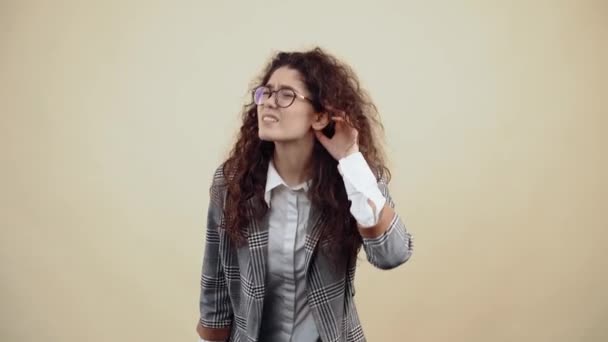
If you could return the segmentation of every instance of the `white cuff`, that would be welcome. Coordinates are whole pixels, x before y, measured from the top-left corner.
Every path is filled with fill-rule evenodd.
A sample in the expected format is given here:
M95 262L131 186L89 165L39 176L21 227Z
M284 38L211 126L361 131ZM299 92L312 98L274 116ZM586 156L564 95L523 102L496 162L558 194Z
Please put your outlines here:
M347 194L352 203L350 209L351 213L362 227L371 227L377 224L381 211L386 203L386 199L379 190L376 178L364 158L360 152L357 152L339 160L338 169L343 178ZM375 206L375 210L367 203L368 198Z

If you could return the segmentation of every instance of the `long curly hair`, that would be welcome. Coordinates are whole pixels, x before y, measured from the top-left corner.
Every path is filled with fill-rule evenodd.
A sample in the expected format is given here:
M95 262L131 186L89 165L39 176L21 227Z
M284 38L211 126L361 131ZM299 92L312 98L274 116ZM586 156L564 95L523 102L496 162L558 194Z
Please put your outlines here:
M359 80L351 68L336 58L317 47L309 51L301 52L279 52L270 61L254 84L259 85L266 84L274 71L281 67L287 67L298 71L311 95L313 108L317 112L327 112L331 114L337 110L344 112L347 120L358 130L359 149L378 179L382 178L388 183L391 173L385 165L383 152L378 138L383 132L377 109L366 92L361 88ZM257 106L252 101L244 106L242 114L242 124L236 142L223 166L227 189L224 211L224 226L233 243L239 246L244 243L246 230L250 220L263 218L269 209L264 200L264 194L268 167L274 151L274 143L261 140L258 135ZM336 259L335 252L349 258L355 258L360 249L362 242L356 223L349 210L350 206L342 178L337 169L337 162L315 138L313 154L312 177L308 193L313 208L317 208L324 217L320 240L327 255L333 255L332 259ZM244 209L251 199L255 205L253 212Z

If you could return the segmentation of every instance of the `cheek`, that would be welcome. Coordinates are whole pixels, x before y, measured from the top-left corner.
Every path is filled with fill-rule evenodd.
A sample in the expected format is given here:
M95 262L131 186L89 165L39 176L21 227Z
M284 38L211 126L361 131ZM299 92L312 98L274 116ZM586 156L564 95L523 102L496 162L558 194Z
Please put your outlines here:
M290 118L290 120L286 120L282 123L286 125L284 127L289 129L291 130L304 131L308 130L311 126L311 122L304 117L293 117L295 118Z
M303 112L297 112L287 113L283 116L284 118L281 123L283 123L285 128L296 130L299 132L304 132L308 131L311 127L313 123L313 113Z

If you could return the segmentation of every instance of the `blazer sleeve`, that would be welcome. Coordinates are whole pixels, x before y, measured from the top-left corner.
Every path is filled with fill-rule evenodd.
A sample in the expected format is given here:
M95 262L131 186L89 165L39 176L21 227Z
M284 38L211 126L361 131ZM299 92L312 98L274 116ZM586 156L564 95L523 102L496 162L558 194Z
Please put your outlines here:
M202 339L215 341L228 339L232 322L233 313L221 258L221 249L219 231L223 208L223 198L221 168L216 171L210 190L210 199L208 211L204 253L202 265L200 288L200 318L197 327L197 332Z
M413 252L413 237L407 230L405 225L398 213L395 214L388 228L382 235L372 238L363 237L363 246L366 253L367 259L371 264L380 269L392 269L404 263L409 260ZM382 178L378 182L378 187L385 198L387 204L392 208L396 207L389 193L387 182Z

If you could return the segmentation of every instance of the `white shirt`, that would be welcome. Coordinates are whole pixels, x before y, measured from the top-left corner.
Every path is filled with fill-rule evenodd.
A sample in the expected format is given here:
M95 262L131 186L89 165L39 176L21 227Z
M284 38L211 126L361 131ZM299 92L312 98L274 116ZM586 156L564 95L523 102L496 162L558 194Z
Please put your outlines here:
M311 203L307 196L309 181L294 187L290 187L285 183L276 170L271 161L268 170L265 194L265 199L269 207L268 231L269 235L267 264L266 293L260 337L260 342L317 341L319 336L308 304L305 285L305 238L308 231L308 225Z
M269 238L267 263L267 289L263 313L264 317L260 333L260 341L267 342L316 341L319 336L312 314L308 305L305 284L305 261L304 246L311 206L306 194L309 186L309 181L294 187L289 187L280 176L271 161L268 170L264 198L269 206ZM339 160L338 169L343 178L347 195L351 203L350 211L361 227L371 227L377 224L380 213L386 201L378 188L376 179L361 153L357 152ZM375 208L369 205L368 199L374 204ZM203 342L210 342L200 339Z

